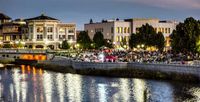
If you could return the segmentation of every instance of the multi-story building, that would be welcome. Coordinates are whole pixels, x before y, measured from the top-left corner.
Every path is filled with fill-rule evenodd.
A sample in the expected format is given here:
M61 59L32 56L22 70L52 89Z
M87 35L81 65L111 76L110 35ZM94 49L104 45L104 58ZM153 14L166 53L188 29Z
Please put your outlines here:
M3 24L10 22L11 18L9 16L5 15L6 14L0 13L0 39L2 41L3 40L3 26L2 26ZM2 42L1 43L2 43Z
M2 44L7 43L14 44L16 40L17 42L21 41L25 41L25 37L27 33L28 30L26 26L26 22L21 19L17 19L13 21L11 21L11 18L2 13L0 13L0 39Z
M159 19L126 19L122 21L119 21L118 19L116 20L105 20L101 22L85 24L84 26L84 30L87 31L91 39L93 39L94 34L99 31L103 33L105 39L109 39L117 46L115 47L120 47L120 43L124 38L127 42L128 45L128 40L130 35L133 33L137 33L139 29L142 25L144 25L148 23L149 25L153 26L156 32L162 32L166 40L166 48L169 47L170 47L170 41L169 36L176 27L177 23L176 21L159 21Z
M166 46L167 50L170 46L170 40L169 35L172 34L173 30L175 30L176 26L179 23L175 21L161 21L158 19L148 19L134 18L132 19L125 19L125 21L131 22L131 31L132 33L136 33L138 32L140 27L143 25L147 24L147 23L152 26L153 26L153 27L157 33L160 32L162 32L165 38Z
M29 31L28 34L28 41L26 41L26 44L28 48L45 48L43 49L49 48L54 49L58 49L63 40L68 40L70 44L71 43L75 43L76 41L76 25L73 23L61 23L60 20L51 17L45 16L43 13L42 15L32 18L26 19Z
M19 19L18 19L14 20L14 21L2 24L3 42L6 43L11 43L11 44L16 42L21 41L25 42L27 38L28 29L26 25L26 22L21 19L21 20Z
M84 27L85 31L87 31L90 38L93 39L95 33L98 32L102 32L104 36L104 39L107 39L112 41L116 46L116 47L120 47L120 41L121 43L122 39L125 39L128 44L128 40L130 35L130 29L131 25L130 22L126 22L117 20L105 20L101 22L93 23L85 24Z

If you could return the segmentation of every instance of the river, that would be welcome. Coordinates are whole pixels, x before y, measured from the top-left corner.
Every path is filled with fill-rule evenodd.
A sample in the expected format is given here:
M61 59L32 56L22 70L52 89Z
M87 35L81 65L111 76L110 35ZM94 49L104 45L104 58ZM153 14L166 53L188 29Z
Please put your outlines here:
M195 84L179 82L164 81L143 79L133 78L109 78L105 77L85 76L74 74L66 74L54 72L28 66L22 65L21 67L3 68L0 71L0 102L184 102L182 101L189 102L196 102L200 101L200 84Z

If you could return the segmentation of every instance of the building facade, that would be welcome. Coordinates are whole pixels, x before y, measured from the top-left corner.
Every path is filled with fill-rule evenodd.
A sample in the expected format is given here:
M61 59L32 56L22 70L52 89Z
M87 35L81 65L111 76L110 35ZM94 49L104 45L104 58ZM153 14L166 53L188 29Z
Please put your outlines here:
M61 22L57 19L50 17L46 16L43 14L37 17L26 19L29 31L28 34L28 39L26 42L27 47L30 48L42 48L46 49L49 48L54 49L58 49L60 45L61 45L64 40L68 40L70 44L75 43L76 41L76 25L73 23L63 23Z
M154 19L148 19L134 18L132 19L125 19L125 21L127 21L131 23L131 32L136 34L139 30L139 28L143 25L148 24L152 26L155 30L158 34L158 32L162 32L165 38L165 43L166 41L165 45L166 47L164 48L169 49L170 49L170 34L172 34L173 30L177 29L176 28L176 24L177 26L178 22L172 20L168 21L167 20L163 21L161 21L158 19L152 18Z
M175 30L176 26L178 23L175 21L161 21L158 19L127 19L120 21L118 19L116 20L105 20L102 22L93 23L89 23L84 25L84 30L87 31L91 39L93 39L94 34L99 31L103 33L105 39L110 39L115 46L115 47L119 48L121 46L120 43L122 42L122 38L123 39L128 43L129 38L132 33L137 33L139 29L139 28L148 23L149 25L153 26L156 32L162 32L165 38L166 42L166 48L170 47L170 40L169 35Z
M0 40L2 44L3 36L3 24L7 23L11 21L11 18L8 16L2 13L0 13Z
M1 22L0 20L1 26L0 24L1 28L1 32L0 36L1 44L16 44L16 42L19 43L19 41L24 42L26 40L26 36L28 32L28 27L27 29L26 23L25 21L21 19L17 19L12 21L10 17L9 17L4 14L0 14Z
M96 23L92 23L86 24L84 26L85 31L87 31L90 38L91 39L93 39L95 33L98 32L102 32L104 36L104 40L105 39L111 40L114 45L115 43L115 47L120 47L120 41L121 43L122 39L125 39L128 44L128 40L130 35L130 22L126 22L117 20L107 20L105 21Z

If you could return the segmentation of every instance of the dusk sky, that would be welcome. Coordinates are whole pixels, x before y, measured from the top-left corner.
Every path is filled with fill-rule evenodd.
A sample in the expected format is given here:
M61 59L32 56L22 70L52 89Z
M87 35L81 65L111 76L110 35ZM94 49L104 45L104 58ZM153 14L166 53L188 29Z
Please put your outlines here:
M20 18L29 18L38 16L42 14L43 13L48 16L56 18L60 20L65 23L68 23L73 22L77 24L77 29L82 31L84 27L84 23L88 23L91 18L93 19L93 22L101 21L103 19L112 19L117 18L121 19L130 18L158 18L162 20L172 20L183 21L185 18L193 16L196 19L200 19L200 0L0 0L0 12L2 12L9 16L13 19Z

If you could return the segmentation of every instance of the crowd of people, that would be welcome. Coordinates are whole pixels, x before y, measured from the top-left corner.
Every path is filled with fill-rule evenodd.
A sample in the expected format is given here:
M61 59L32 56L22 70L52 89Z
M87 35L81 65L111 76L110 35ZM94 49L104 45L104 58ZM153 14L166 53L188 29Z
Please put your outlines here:
M188 52L184 53L177 53L170 51L166 52L152 51L140 51L122 50L110 50L106 49L108 50L96 50L84 51L74 54L75 55L68 54L67 57L71 57L75 60L90 62L136 62L155 63L159 62L160 63L173 63L177 62L183 64L187 63L189 61L199 60L200 56L200 55L196 53L196 54Z

